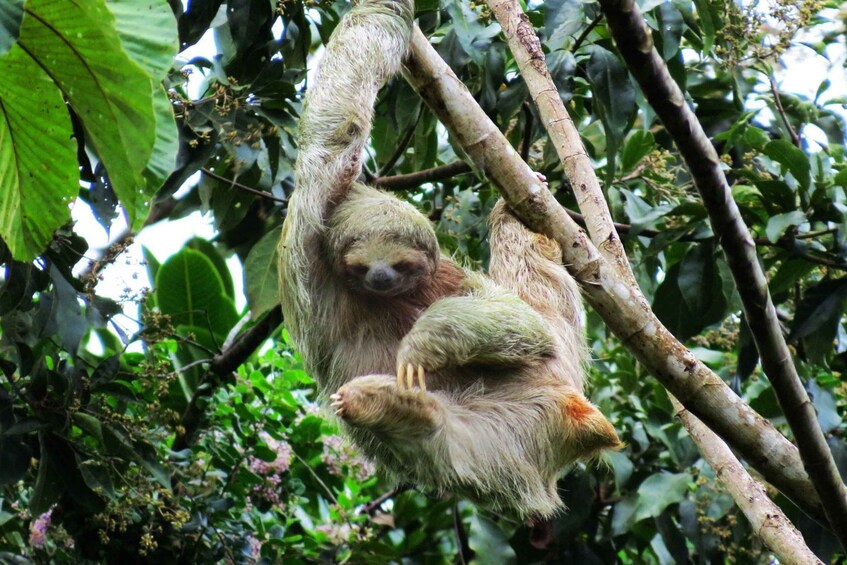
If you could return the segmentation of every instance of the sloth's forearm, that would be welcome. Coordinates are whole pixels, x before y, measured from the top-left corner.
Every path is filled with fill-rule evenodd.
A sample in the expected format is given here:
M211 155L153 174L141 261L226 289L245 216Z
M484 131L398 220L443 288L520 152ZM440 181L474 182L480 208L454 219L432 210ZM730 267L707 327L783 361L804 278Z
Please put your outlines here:
M488 364L500 366L514 366L532 363L552 353L553 343L549 329L541 317L525 303L516 297L503 295L495 297L480 297L472 296L443 298L425 311L402 342L398 356L398 362L419 365L429 370L473 364Z
M375 99L386 79L397 73L408 48L414 9L413 1L362 1L341 22L327 45L326 52L319 66L314 87L307 94L301 118L298 157L296 167L298 190L305 192L306 207L314 214L322 216L315 221L324 221L331 205L341 201L352 184L360 175L362 167L362 153L370 133Z

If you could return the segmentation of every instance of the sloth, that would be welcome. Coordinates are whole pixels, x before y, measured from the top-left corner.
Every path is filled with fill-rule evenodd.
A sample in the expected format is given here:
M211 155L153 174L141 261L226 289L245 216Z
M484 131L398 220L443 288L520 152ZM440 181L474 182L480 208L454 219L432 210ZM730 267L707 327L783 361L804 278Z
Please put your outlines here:
M370 133L374 101L384 81L398 72L407 51L414 13L413 1L364 0L343 18L328 44L314 83L306 97L301 118L296 181L279 247L280 297L286 328L318 384L322 398L330 401L352 440L388 477L435 492L457 494L484 506L531 521L549 518L564 508L556 490L556 480L566 466L620 444L613 426L583 394L585 347L581 331L583 312L578 286L564 268L558 243L529 230L499 201L490 216L490 277L461 267L441 252L429 220L409 203L357 181L362 169L362 154Z

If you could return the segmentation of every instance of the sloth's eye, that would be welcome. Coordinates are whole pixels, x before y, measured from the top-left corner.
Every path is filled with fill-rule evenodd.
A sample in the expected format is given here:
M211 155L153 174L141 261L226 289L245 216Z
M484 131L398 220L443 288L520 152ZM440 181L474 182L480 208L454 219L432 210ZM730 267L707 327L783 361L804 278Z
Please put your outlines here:
M410 262L406 261L401 261L391 266L394 270L400 273L406 273L413 270L414 264Z
M352 274L358 277L362 277L367 274L368 270L368 266L359 264L357 265L352 265L348 267L348 271Z

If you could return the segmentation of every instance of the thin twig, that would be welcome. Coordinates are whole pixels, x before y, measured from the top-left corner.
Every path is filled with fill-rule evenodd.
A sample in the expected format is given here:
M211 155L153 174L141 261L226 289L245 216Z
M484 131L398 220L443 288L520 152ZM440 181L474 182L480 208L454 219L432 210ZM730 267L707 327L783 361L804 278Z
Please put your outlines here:
M240 183L234 179L230 179L215 173L207 168L204 167L200 169L202 173L214 179L228 184L232 187L265 199L283 204L287 203L287 200L283 198L278 198L267 192L256 189Z
M383 503L390 499L394 498L402 493L412 489L412 485L403 483L369 502L362 507L361 512L370 516L380 508Z
M575 41L571 49L571 52L576 52L594 28L601 22L604 17L604 15L601 11L589 24Z
M790 136L792 144L798 147L801 145L800 138L789 121L786 113L782 105L778 87L772 74L768 75L770 86L778 112Z
M382 167L379 168L378 177L383 175L385 172L390 171L404 154L407 149L410 142L415 133L418 124L423 114L422 110L419 108L418 114L413 124L407 130L401 139L395 151Z

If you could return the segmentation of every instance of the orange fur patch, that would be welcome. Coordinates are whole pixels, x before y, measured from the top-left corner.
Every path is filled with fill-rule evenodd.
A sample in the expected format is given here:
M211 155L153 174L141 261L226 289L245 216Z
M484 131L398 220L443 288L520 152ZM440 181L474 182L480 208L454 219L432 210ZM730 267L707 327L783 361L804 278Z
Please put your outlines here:
M587 400L577 395L567 395L561 404L566 417L574 421L578 424L584 423L592 417L596 410Z

